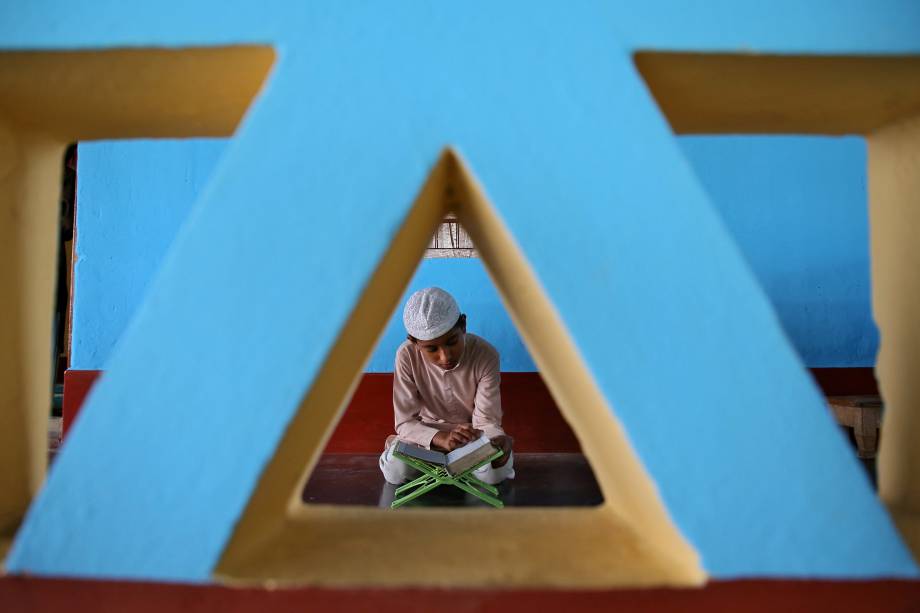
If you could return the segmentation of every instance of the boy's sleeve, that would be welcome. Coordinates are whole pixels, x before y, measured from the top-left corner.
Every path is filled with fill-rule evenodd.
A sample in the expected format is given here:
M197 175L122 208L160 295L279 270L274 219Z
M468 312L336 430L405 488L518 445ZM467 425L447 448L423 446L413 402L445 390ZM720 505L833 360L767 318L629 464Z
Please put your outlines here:
M506 434L502 428L502 412L500 388L500 362L498 354L494 350L487 353L483 363L483 368L477 386L472 417L472 424L474 428L482 430L487 437L492 438Z
M397 352L394 370L393 397L393 403L396 433L399 439L419 445L430 450L431 441L439 430L421 423L420 414L423 404L412 373L406 348L402 346Z

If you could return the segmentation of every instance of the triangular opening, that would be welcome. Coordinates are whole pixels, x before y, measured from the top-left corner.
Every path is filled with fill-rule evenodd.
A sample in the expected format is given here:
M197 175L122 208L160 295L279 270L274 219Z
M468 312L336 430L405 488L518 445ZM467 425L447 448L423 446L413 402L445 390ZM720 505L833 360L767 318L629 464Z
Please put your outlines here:
M230 581L331 585L388 585L523 586L532 585L611 586L700 583L704 577L697 555L670 520L654 484L636 456L620 424L594 382L547 296L484 192L457 153L449 149L439 158L404 222L376 270L260 480L218 566L216 575ZM603 492L605 503L595 508L531 509L507 508L501 511L426 509L396 511L323 505L303 505L299 494L351 394L375 342L402 295L438 223L451 211L471 236L507 308L563 414L578 437ZM448 551L468 551L469 555L439 556L431 552L432 533Z
M390 480L404 472L420 476L401 461L381 456L381 448L395 429L394 383L399 380L398 355L409 358L421 372L451 389L447 391L440 385L423 385L425 402L407 405L405 399L400 410L417 409L424 428L442 429L460 422L471 422L493 433L493 423L514 439L512 464L517 477L500 481L498 497L504 505L518 507L588 507L600 505L604 499L592 470L573 431L562 416L531 355L511 319L477 251L472 238L452 210L453 192L447 194L449 211L439 223L410 282L365 365L355 389L303 489L301 499L304 504L356 505L390 509L397 498L397 484L387 482L384 473L390 474ZM419 350L408 342L402 315L406 300L417 290L434 286L448 290L459 303L465 322L462 367L446 375L437 365L426 363ZM405 504L426 507L465 507L488 506L487 502L458 487L438 487ZM470 378L497 364L499 368L482 381L483 395ZM460 406L479 411L455 413ZM381 471L380 460L386 461L386 470ZM416 374L408 385L417 386ZM499 475L510 474L510 465ZM486 412L490 419L482 424Z

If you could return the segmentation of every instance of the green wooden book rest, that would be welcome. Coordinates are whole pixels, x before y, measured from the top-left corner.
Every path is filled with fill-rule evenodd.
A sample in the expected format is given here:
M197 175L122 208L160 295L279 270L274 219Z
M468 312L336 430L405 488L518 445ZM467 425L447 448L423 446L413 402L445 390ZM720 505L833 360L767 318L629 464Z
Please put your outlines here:
M397 508L413 500L442 485L452 485L474 496L496 508L503 508L504 504L498 496L498 489L491 485L486 483L474 476L474 471L502 456L504 452L499 449L492 455L476 465L457 475L451 475L443 466L432 464L396 451L393 456L423 473L419 477L397 488L390 508Z

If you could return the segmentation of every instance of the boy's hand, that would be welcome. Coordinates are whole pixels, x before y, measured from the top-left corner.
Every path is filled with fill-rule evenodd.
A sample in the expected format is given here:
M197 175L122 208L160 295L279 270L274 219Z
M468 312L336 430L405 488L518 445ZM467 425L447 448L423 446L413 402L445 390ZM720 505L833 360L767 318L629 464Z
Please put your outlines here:
M513 445L513 438L506 435L501 435L492 438L491 442L494 447L499 448L503 451L503 455L492 462L492 468L498 468L505 465L510 458Z
M476 439L481 435L480 431L473 428L471 424L462 424L449 431L442 431L437 433L432 440L432 445L449 452L470 442Z

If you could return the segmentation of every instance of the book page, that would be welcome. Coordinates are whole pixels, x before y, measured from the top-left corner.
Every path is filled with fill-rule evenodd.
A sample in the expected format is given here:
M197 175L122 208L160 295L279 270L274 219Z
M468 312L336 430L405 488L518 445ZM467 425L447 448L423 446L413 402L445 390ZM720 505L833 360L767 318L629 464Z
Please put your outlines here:
M477 439L448 453L446 457L447 464L452 464L461 458L474 452L484 446L490 444L490 439L484 434Z

